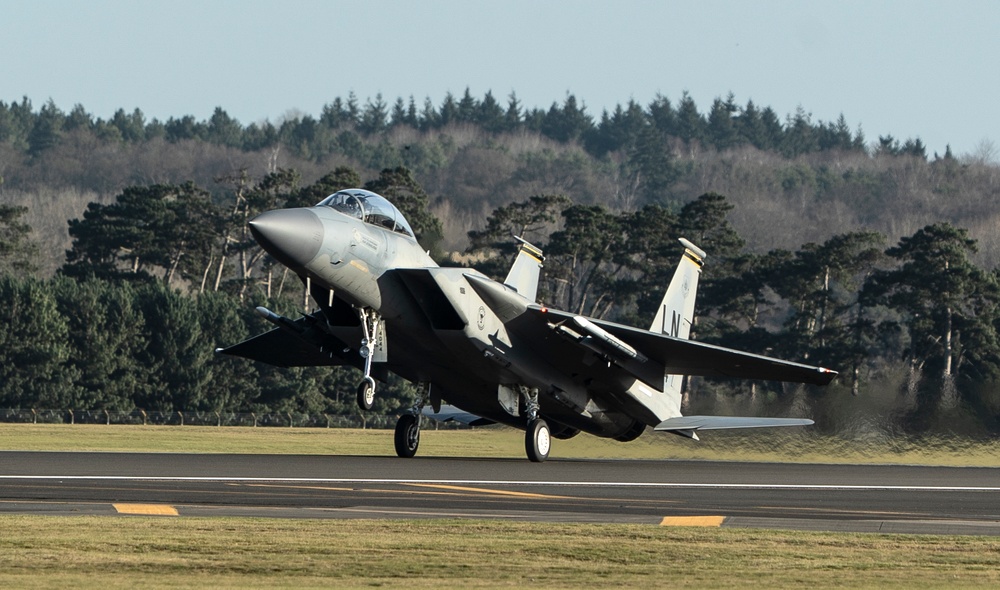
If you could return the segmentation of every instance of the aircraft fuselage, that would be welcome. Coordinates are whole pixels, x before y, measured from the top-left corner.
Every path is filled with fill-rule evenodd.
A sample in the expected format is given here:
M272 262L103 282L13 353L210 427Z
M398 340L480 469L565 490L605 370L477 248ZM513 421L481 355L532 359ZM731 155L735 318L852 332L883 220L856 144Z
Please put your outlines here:
M384 320L386 337L385 368L413 382L430 384L445 401L470 413L523 428L526 421L518 387L537 388L541 415L566 427L605 437L634 438L646 424L655 424L660 418L639 403L632 404L632 415L610 410L607 395L629 398L627 392L637 381L633 378L596 382L586 371L566 372L544 360L551 355L538 354L538 347L562 344L556 334L545 334L551 341L528 342L509 331L508 326L532 303L511 289L467 268L440 268L411 236L360 220L327 206L266 212L250 223L255 237L272 255L310 283L313 297L322 308L338 298L356 308L373 310ZM357 327L328 325L329 332L352 347ZM587 388L587 382L608 389L604 397ZM644 421L631 417L645 413Z
M836 371L689 340L696 294L705 252L685 238L677 239L685 249L648 330L544 307L536 302L543 252L523 240L506 279L499 283L470 268L440 268L420 246L402 213L384 197L359 188L331 194L314 207L269 211L248 222L255 239L273 256L303 279L319 310L293 321L260 307L258 312L278 328L218 351L282 366L351 365L363 371L356 396L361 410L372 410L376 384L391 372L419 385L418 402L398 419L393 440L399 457L413 457L418 447L421 417L432 407L437 419L490 420L525 429L525 452L532 462L547 459L552 437L566 438L580 431L624 441L638 437L648 427L696 439L698 430L812 425L811 419L681 415L683 375L773 380L826 385L836 376ZM445 411L442 400L457 408Z

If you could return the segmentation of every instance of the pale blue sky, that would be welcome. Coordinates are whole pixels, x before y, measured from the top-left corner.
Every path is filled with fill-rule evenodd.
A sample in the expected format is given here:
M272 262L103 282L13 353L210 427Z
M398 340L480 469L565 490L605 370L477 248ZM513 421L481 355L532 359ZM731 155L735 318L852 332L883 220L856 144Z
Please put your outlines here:
M381 92L387 102L413 95L420 105L427 96L438 106L448 90L459 97L467 87L479 99L489 90L503 103L513 89L524 105L545 108L573 93L594 117L632 98L646 106L659 92L676 103L686 89L704 113L714 98L733 92L737 102L773 107L782 118L801 105L815 120L834 121L842 112L853 129L861 126L870 142L887 133L902 139L920 137L933 155L950 143L956 155L973 152L983 139L1000 142L996 101L1000 91L1000 1L723 1L462 1L174 0L158 2L107 0L0 0L0 99L9 103L27 95L38 107L50 98L66 112L78 103L96 116L107 118L118 108L139 108L151 119L190 115L206 120L217 105L245 124L266 119L276 122L291 111L318 116L323 105L352 91L363 101Z

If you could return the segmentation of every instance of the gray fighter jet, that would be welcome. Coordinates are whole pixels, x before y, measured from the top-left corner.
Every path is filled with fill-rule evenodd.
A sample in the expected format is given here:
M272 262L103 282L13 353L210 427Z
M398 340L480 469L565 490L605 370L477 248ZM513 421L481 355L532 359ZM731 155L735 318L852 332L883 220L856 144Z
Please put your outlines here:
M257 311L278 328L217 352L281 366L352 365L363 373L356 395L361 409L371 409L377 385L392 372L420 386L418 403L399 418L395 433L396 453L409 458L417 452L422 416L459 420L473 424L504 423L524 430L527 458L537 462L548 458L552 438L567 439L581 432L628 442L640 436L647 427L696 439L698 430L807 425L811 420L704 416L683 417L681 413L681 382L684 375L719 376L827 385L837 372L688 340L704 252L683 238L683 256L648 331L553 309L535 302L543 253L523 240L507 278L499 283L470 268L440 268L421 247L400 211L384 197L358 188L334 193L313 207L267 211L249 222L253 236L267 252L302 278L319 310L293 321L260 307Z

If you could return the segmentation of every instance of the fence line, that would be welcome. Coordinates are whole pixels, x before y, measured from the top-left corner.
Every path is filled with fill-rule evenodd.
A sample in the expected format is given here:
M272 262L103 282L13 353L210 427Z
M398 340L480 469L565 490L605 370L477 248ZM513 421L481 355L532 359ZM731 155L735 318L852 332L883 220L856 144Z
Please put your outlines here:
M229 426L274 427L393 429L397 419L395 415L342 415L287 412L248 413L228 412L162 412L135 410L130 412L97 410L44 409L0 409L0 423L69 424L206 426L224 427ZM467 427L458 423L432 421L435 429L458 429Z

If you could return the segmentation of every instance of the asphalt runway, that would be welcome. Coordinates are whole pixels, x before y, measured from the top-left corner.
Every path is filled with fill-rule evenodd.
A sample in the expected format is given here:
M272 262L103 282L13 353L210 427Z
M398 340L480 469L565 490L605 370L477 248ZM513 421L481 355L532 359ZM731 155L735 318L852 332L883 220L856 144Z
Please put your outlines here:
M413 458L305 455L246 455L56 452L0 452L0 513L63 514L154 514L188 516L260 516L298 518L484 518L549 522L636 523L670 526L710 526L897 533L1000 535L1000 468L738 463L683 461L550 460L539 465L522 459Z

